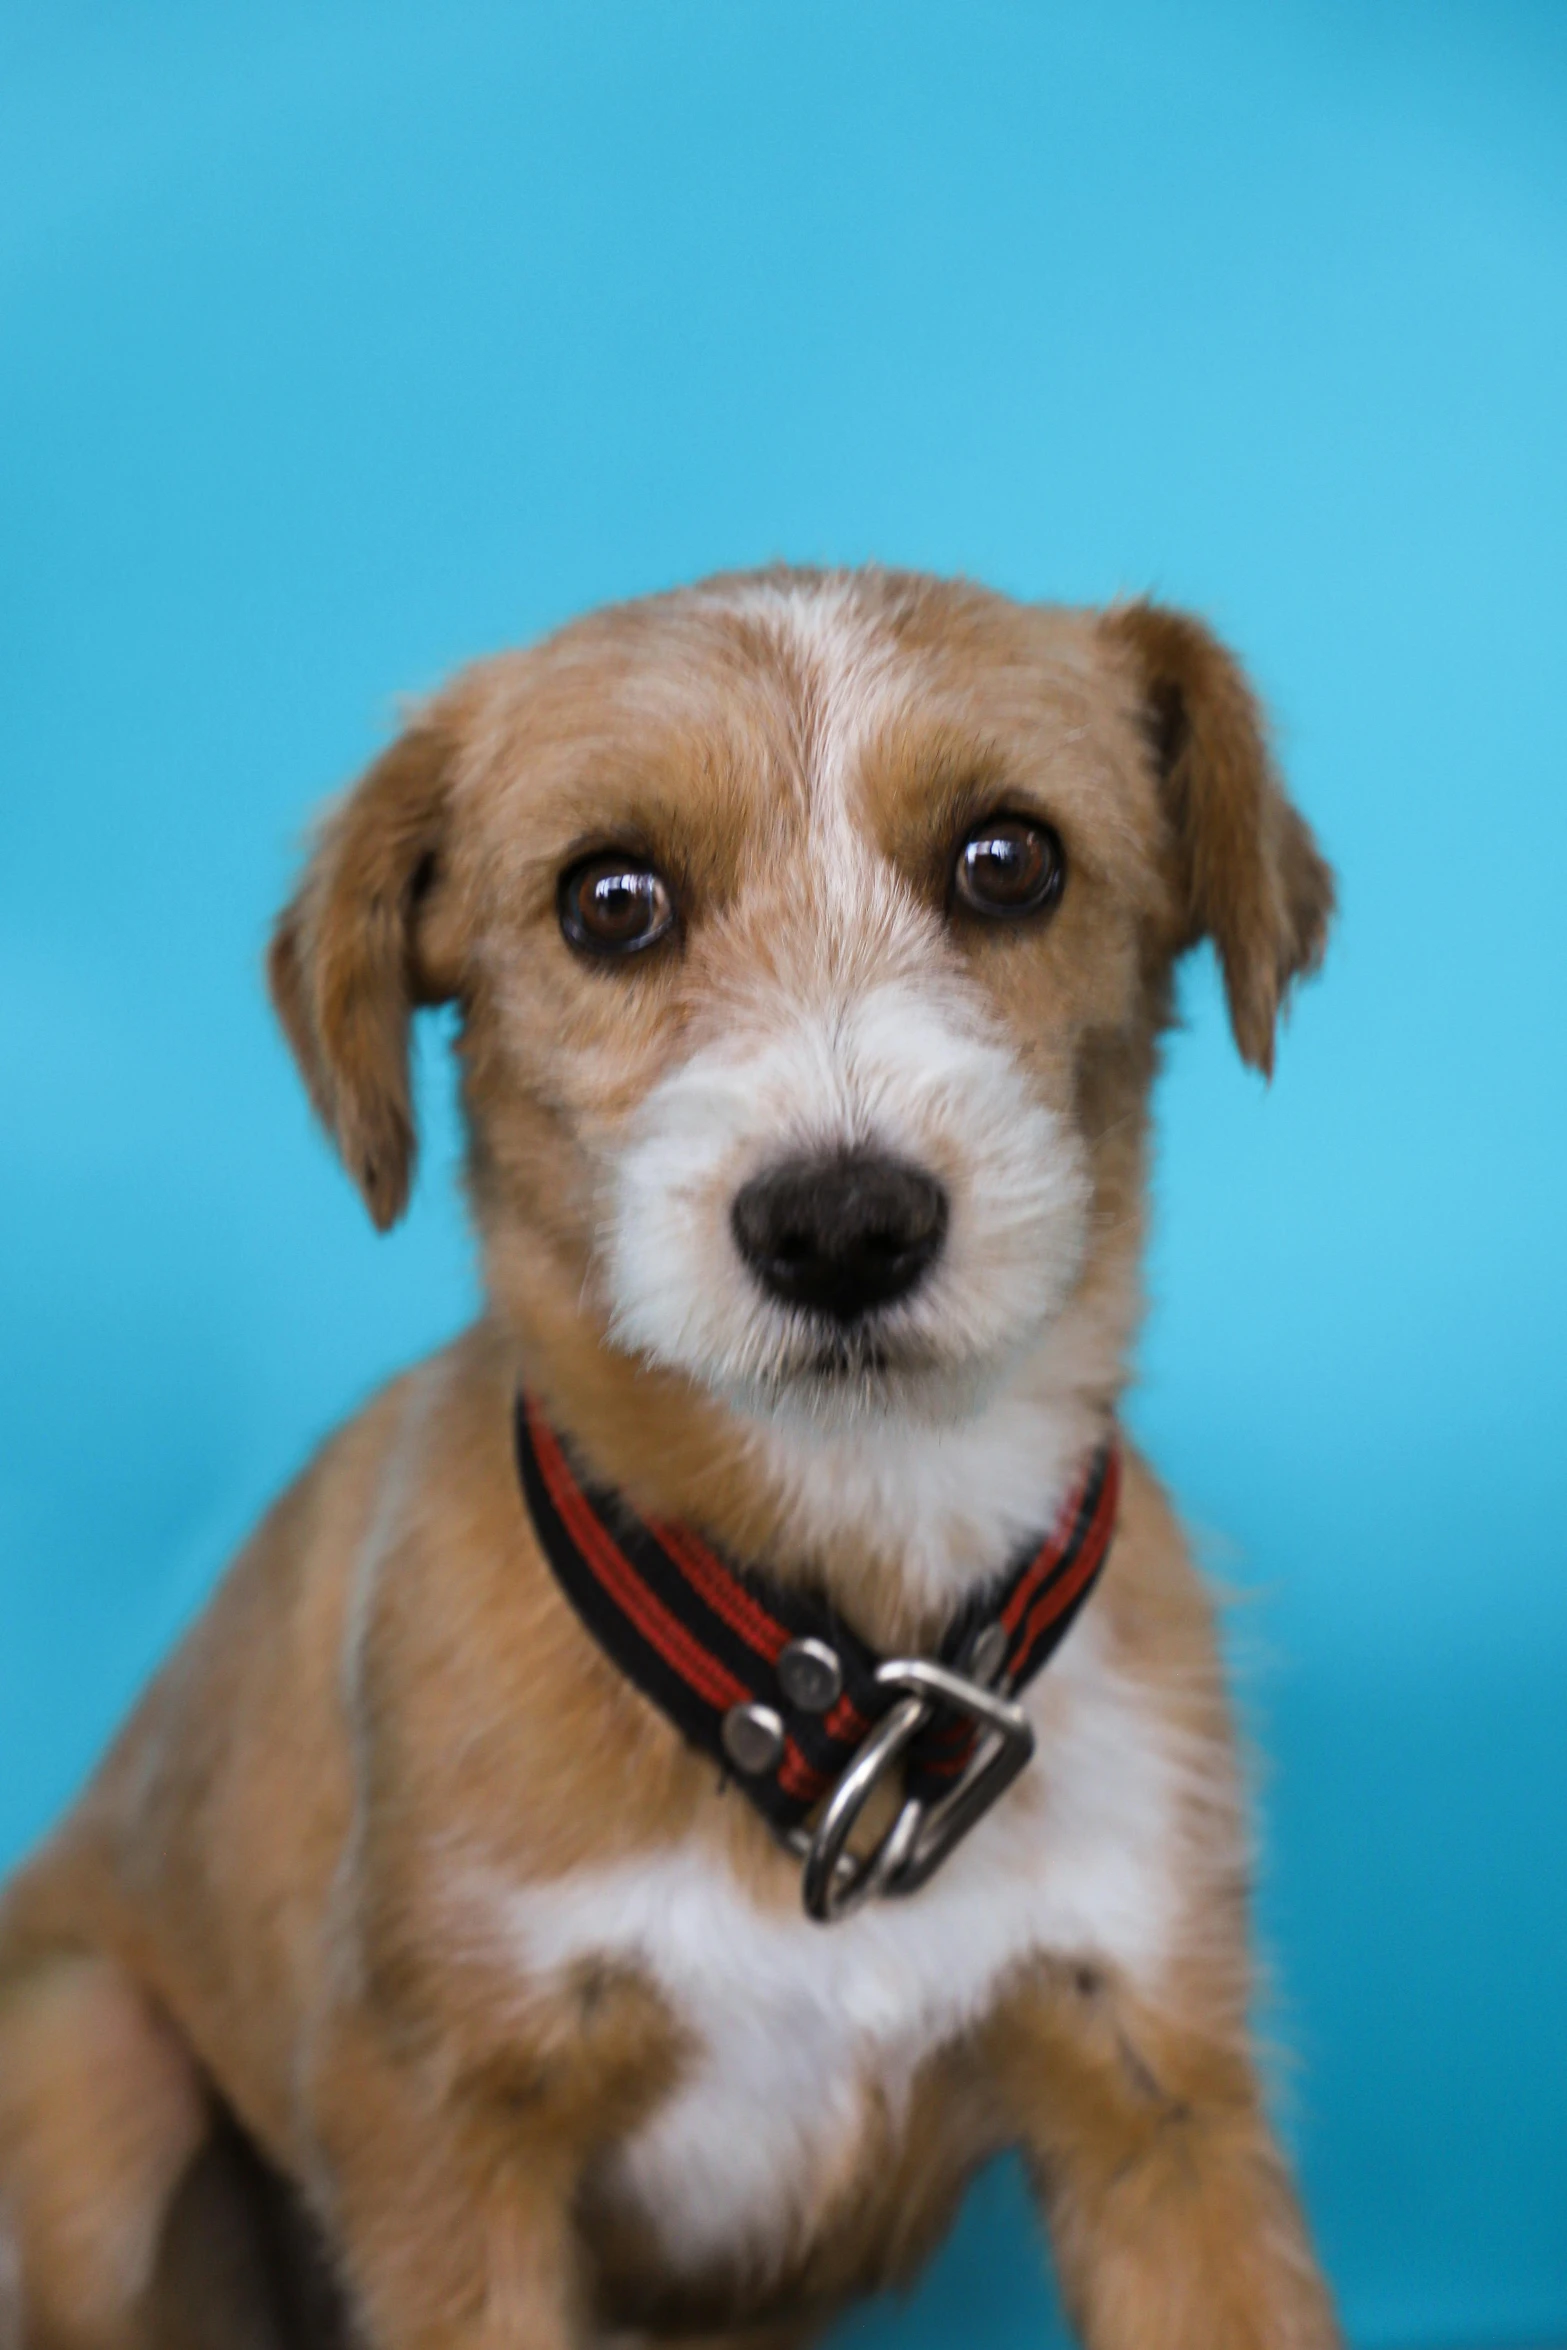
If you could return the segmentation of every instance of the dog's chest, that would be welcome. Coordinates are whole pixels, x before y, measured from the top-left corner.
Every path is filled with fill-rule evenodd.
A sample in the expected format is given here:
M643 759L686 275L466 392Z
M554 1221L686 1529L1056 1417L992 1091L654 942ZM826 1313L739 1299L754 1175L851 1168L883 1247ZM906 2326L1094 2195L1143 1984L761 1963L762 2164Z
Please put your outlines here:
M1158 1973L1173 1921L1173 1771L1157 1723L1104 1656L1095 1626L1083 1621L1033 1702L1040 1748L1031 1770L920 1894L905 1902L880 1902L829 1928L750 1899L716 1848L698 1837L616 1866L510 1892L506 1902L510 1942L529 1975L548 1975L590 1956L637 1963L656 1981L696 2051L675 2091L614 2158L610 2183L646 2216L673 2266L695 2270L741 2255L763 2259L809 2230L850 2170L869 2115L898 2116L921 2061L983 2015L1010 1973L1035 1952L1095 1956L1145 1981Z

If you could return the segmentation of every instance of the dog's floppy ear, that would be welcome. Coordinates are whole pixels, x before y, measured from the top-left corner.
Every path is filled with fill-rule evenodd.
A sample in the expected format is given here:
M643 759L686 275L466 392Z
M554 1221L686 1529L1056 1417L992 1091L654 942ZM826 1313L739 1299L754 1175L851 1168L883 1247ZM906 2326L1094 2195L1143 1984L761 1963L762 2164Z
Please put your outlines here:
M299 888L277 921L267 957L271 996L313 1102L380 1230L394 1223L405 1207L417 1148L409 1070L409 1025L414 1008L447 1000L459 990L459 964L444 870L447 782L454 744L438 706L420 714L329 815L321 827Z
M1101 626L1130 660L1144 728L1169 821L1179 952L1208 935L1219 957L1237 1046L1247 1063L1270 1075L1277 1015L1292 982L1320 962L1334 901L1333 877L1304 820L1285 797L1269 756L1260 709L1240 667L1207 628L1189 616L1141 601L1111 609Z

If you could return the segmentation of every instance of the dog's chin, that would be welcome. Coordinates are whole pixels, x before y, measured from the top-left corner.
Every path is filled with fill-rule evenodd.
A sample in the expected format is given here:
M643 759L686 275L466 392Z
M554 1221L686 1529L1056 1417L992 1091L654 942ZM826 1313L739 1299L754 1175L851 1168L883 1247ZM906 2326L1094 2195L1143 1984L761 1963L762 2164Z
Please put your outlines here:
M980 1331L960 1318L896 1307L847 1325L811 1312L769 1310L688 1322L668 1332L648 1327L650 1317L614 1305L606 1314L603 1335L611 1350L650 1371L674 1375L740 1423L829 1439L878 1428L950 1433L983 1414L1037 1349L1060 1310L1061 1300L1033 1300L1034 1311Z
M872 1424L903 1422L936 1429L958 1425L981 1409L1004 1375L1004 1365L971 1357L954 1360L929 1343L891 1333L874 1322L861 1327L814 1326L800 1332L764 1369L725 1389L723 1399L745 1418L833 1434Z

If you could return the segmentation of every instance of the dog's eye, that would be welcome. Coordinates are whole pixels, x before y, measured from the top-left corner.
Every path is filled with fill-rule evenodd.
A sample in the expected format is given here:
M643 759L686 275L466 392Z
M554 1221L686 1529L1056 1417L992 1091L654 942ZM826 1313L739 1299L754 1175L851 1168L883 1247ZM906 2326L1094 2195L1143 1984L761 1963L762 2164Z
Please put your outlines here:
M1032 916L1055 906L1066 875L1060 839L1050 826L1027 818L1003 814L988 818L971 829L958 850L953 879L955 897L964 908L991 919Z
M675 921L673 898L667 884L653 866L624 852L599 852L568 869L561 879L557 898L561 928L570 944L597 955L625 955L650 947L666 935Z

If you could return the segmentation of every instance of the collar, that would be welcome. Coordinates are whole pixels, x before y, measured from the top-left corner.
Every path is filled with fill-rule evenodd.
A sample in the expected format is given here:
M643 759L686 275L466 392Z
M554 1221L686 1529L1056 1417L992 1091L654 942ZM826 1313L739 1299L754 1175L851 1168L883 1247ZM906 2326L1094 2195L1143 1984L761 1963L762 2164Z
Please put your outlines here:
M1095 1453L1052 1528L952 1621L933 1659L883 1658L819 1598L729 1562L687 1525L637 1518L620 1497L583 1479L531 1396L516 1402L515 1443L521 1481L538 1541L566 1597L609 1658L688 1740L732 1775L775 1832L806 1860L805 1905L818 1918L838 1917L872 1891L913 1892L1029 1759L1034 1738L1016 1698L1053 1655L1092 1590L1109 1552L1119 1498L1120 1458L1113 1438ZM900 1771L904 1797L894 1826L867 1861L849 1853L848 1835L879 1779Z

